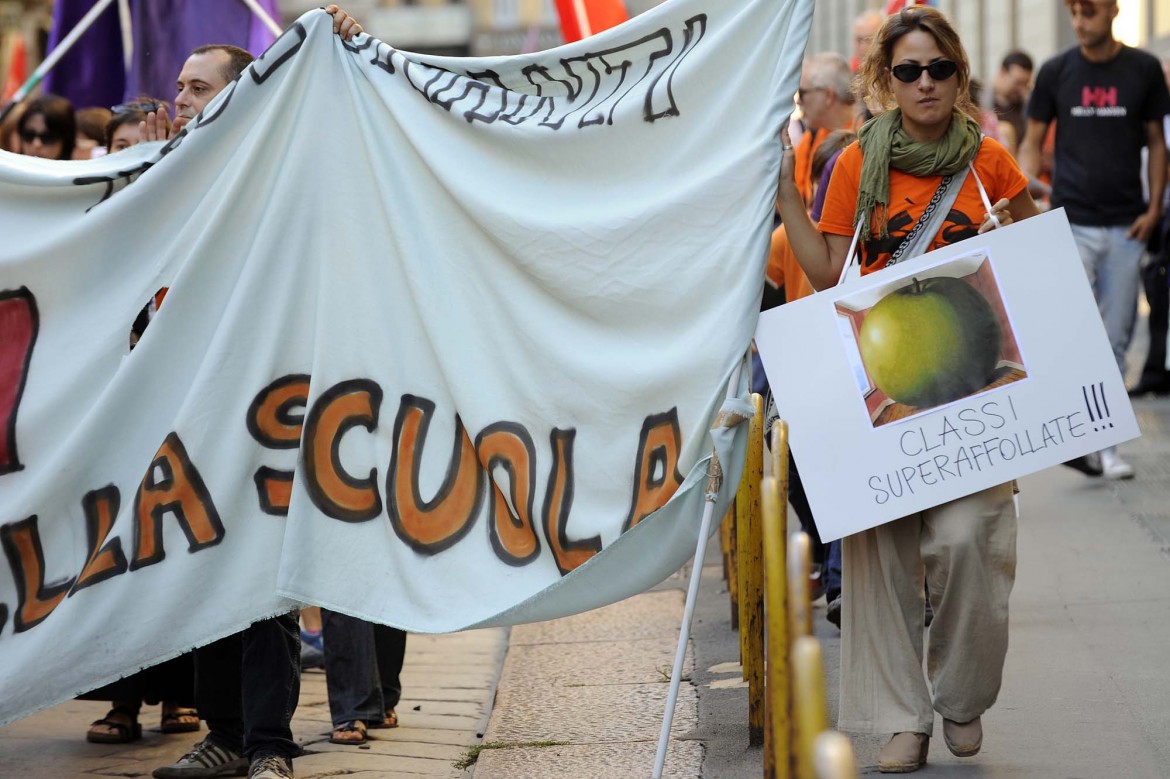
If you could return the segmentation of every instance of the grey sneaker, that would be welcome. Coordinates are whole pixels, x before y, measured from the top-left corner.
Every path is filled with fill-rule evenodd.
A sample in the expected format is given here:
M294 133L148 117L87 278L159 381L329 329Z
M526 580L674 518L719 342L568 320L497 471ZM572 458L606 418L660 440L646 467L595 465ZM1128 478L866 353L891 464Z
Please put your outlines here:
M252 762L248 775L248 779L293 779L293 771L291 762L282 757L274 755L268 755L258 758Z
M248 762L243 756L234 751L215 744L208 738L195 745L192 750L179 759L176 763L153 770L154 779L211 779L228 776L246 776L248 772Z

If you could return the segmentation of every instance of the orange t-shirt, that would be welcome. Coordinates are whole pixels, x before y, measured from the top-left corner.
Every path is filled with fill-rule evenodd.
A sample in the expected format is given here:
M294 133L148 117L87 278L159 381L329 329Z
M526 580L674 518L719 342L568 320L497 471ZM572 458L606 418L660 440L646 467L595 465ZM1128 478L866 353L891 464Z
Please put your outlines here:
M794 153L795 157L794 175L797 187L807 207L811 205L813 198L813 188L816 183L813 179L812 172L813 159L821 143L834 131L822 128L815 130L807 130L795 145ZM855 129L851 123L836 129L845 130L851 130Z
M879 238L873 231L861 241L858 249L861 272L865 274L882 269L914 226L941 183L942 176L918 177L891 168L888 238ZM862 163L861 147L855 142L842 153L831 178L819 227L822 232L852 237L855 229L854 215ZM997 141L985 137L974 161L974 167L993 204L1003 198L1012 199L1027 187L1027 179L1006 149ZM941 229L929 246L932 251L976 235L986 212L975 178L969 174Z
M786 234L786 227L781 225L773 231L769 258L766 271L767 281L775 288L784 287L786 303L811 295L814 291L795 255Z

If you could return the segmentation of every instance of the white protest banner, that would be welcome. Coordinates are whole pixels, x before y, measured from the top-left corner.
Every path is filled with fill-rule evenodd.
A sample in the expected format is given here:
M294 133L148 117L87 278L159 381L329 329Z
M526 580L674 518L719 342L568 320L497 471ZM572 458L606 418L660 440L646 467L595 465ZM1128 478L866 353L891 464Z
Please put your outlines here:
M1062 209L981 235L761 314L755 338L781 417L789 422L791 444L822 540L834 540L1139 436L1139 430Z
M511 58L457 59L405 54L365 35L343 44L319 10L303 17L175 139L79 164L0 156L0 722L36 710L307 601L415 631L442 631L555 617L613 602L661 581L689 557L696 545L710 455L717 448L732 492L742 463L742 433L710 431L755 328L779 163L778 130L791 108L812 9L812 0L672 0L620 27L553 51ZM129 351L129 327L144 304L163 286L170 292L137 347Z

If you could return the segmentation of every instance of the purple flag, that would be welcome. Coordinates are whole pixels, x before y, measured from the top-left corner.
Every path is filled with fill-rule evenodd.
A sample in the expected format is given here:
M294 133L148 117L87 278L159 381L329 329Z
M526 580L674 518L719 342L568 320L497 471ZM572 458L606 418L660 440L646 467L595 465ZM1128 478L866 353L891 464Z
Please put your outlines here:
M117 6L113 3L78 40L45 79L45 90L68 97L76 107L110 106L141 94L169 101L174 99L176 78L190 50L205 44L230 44L240 46L259 56L275 38L242 0L131 0L134 47L132 69L125 73ZM49 49L53 50L97 0L56 0ZM281 20L276 0L258 0L260 4L279 25Z
M132 3L135 45L132 70L126 76L126 95L128 99L141 94L170 101L175 96L175 82L183 63L192 49L209 44L228 44L240 46L259 56L275 39L241 0L136 0ZM260 0L259 4L280 24L280 17L275 0Z
M123 51L116 4L112 4L105 10L44 79L43 91L67 97L77 108L96 106L111 106L121 101L125 84ZM51 52L93 6L96 0L55 0L53 22L47 49Z

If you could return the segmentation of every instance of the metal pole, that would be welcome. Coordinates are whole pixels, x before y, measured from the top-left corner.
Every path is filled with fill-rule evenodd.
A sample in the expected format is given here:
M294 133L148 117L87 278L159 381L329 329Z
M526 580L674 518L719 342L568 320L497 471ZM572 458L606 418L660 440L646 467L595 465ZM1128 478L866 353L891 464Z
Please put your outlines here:
M667 747L681 680L681 674L702 571L706 547L715 505L723 484L722 468L717 454L713 452L707 481L704 508L699 529L694 558L670 683L667 702L651 779L661 779L665 762ZM727 398L737 397L743 365L742 360L733 371L728 383ZM738 422L722 419L717 423L729 427Z
M700 580L708 533L714 511L716 494L705 501L695 555L672 673L664 718L660 734L652 777L658 779L662 777L669 737L681 679L681 670L684 662L691 624ZM711 461L716 464L719 460L715 458Z
M3 121L15 106L22 102L44 77L68 51L76 42L79 37L92 26L102 12L112 4L115 0L99 0L95 4L59 44L34 71L33 73L17 91L12 100L0 113L0 121Z
M124 68L127 73L133 68L133 52L134 48L132 16L128 0L118 0L118 8L121 37L123 49Z
M262 8L256 0L242 0L255 16L261 20L273 35L279 38L283 33L283 29L272 18L263 7Z

